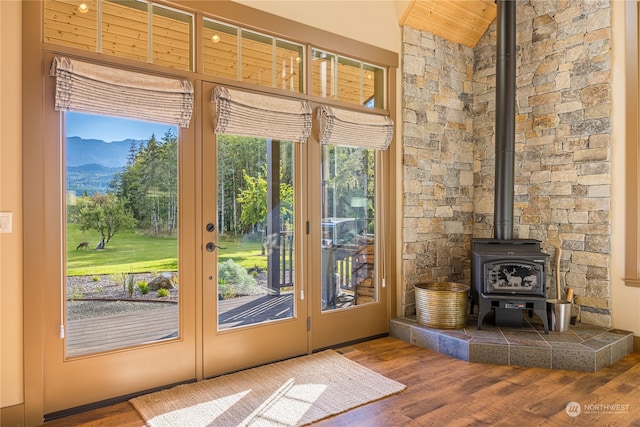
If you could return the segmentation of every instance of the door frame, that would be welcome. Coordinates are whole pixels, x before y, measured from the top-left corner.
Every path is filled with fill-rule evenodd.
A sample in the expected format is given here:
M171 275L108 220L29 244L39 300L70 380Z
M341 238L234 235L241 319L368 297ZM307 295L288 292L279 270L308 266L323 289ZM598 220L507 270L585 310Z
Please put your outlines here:
M203 332L202 336L203 358L203 374L205 378L309 353L307 326L308 310L304 286L305 280L303 269L307 259L304 249L307 237L304 233L305 201L303 196L306 192L299 190L306 187L306 176L302 173L305 144L294 143L294 185L301 189L294 189L294 211L295 232L294 236L295 266L294 316L291 318L218 331L217 264L217 255L221 248L208 252L203 248L208 241L218 244L217 177L217 138L214 129L212 106L209 101L216 84L209 82L203 82L201 91L203 128L201 159L202 165L202 222L200 227L202 239L202 292ZM213 223L216 227L215 232L206 232L206 223ZM204 167L208 159L214 160Z
M386 167L385 154L378 151L375 152L376 166L376 188L382 189L376 192L375 281L377 300L366 304L331 310L322 310L322 266L320 261L322 257L321 249L322 197L321 183L322 155L322 147L313 134L309 144L309 159L318 159L318 161L308 163L309 186L306 192L309 196L310 224L309 246L307 250L313 262L309 266L309 281L312 294L310 312L311 325L310 336L312 352L342 344L385 335L389 329L390 290L385 285L385 247L379 242L384 242L385 224L383 217L386 210L384 193L385 187L381 177L387 175L383 172Z
M58 325L62 326L61 314L64 310L63 287L66 282L65 259L65 191L64 168L65 139L63 113L54 110L55 78L47 76L44 80L44 121L42 137L33 143L40 148L45 160L38 180L30 183L30 191L44 195L41 218L44 230L39 242L29 241L29 245L38 245L41 252L40 271L43 276L39 288L45 302L42 306L42 337L43 413L48 414L108 399L114 396L122 396L175 383L193 380L197 377L195 357L184 357L185 351L192 355L195 351L195 294L196 282L194 261L197 257L195 241L195 187L189 184L195 182L193 168L184 166L195 163L195 130L200 124L194 119L189 128L179 129L179 179L179 224L178 255L180 276L179 319L179 338L73 357L65 357L65 340L60 338ZM45 54L43 58L43 68L47 69L53 59L54 54ZM170 364L163 365L162 370L150 360L172 360Z

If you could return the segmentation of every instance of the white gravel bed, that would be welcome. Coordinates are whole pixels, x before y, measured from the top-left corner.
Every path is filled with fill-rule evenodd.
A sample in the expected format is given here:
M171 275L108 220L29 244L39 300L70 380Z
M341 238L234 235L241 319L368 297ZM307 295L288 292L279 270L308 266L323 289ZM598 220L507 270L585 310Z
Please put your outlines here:
M170 302L164 303L160 302L130 301L81 300L80 300L67 302L67 320L76 320L88 318L93 318L136 311L144 311L162 308L166 308L168 304L173 304Z
M89 276L67 276L67 319L71 320L98 317L134 311L149 310L168 307L165 303L178 303L178 287L169 290L169 295L165 297L159 297L156 291L150 291L146 294L142 294L136 285L132 296L130 298L127 290L121 284L117 284L113 277L108 275L93 275ZM156 276L151 273L133 274L135 284L144 279L147 283Z

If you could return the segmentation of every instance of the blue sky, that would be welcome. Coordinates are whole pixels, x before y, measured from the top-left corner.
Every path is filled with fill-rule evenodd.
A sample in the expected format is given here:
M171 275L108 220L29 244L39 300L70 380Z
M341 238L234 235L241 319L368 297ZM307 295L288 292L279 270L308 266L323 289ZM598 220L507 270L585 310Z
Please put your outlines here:
M130 138L137 140L148 140L153 133L159 140L168 129L173 129L173 133L177 135L177 127L173 125L162 124L156 123L87 114L68 112L66 114L66 136L71 137L76 136L85 139L96 139L108 142L125 140Z

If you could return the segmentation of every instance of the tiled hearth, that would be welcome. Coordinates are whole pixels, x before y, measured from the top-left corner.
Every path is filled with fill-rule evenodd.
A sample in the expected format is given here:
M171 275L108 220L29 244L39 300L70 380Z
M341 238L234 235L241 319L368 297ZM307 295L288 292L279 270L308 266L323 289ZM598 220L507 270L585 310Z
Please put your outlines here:
M401 340L469 362L584 371L594 372L615 362L633 351L633 332L610 329L581 324L571 325L568 332L550 332L546 336L540 320L535 315L531 319L524 315L522 328L497 327L492 324L491 315L487 315L482 330L477 329L477 316L469 315L467 319L467 327L459 330L444 330L429 328L418 324L414 318L395 318L390 321L390 335Z

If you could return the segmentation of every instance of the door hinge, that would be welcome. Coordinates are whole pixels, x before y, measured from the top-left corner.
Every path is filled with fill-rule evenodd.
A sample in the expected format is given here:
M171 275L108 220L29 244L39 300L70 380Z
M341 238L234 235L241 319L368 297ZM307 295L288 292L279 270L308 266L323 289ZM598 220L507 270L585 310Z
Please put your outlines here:
M311 329L311 318L309 317L307 317L307 331L310 331Z
M306 234L309 235L310 233L310 222L308 221L306 221Z

